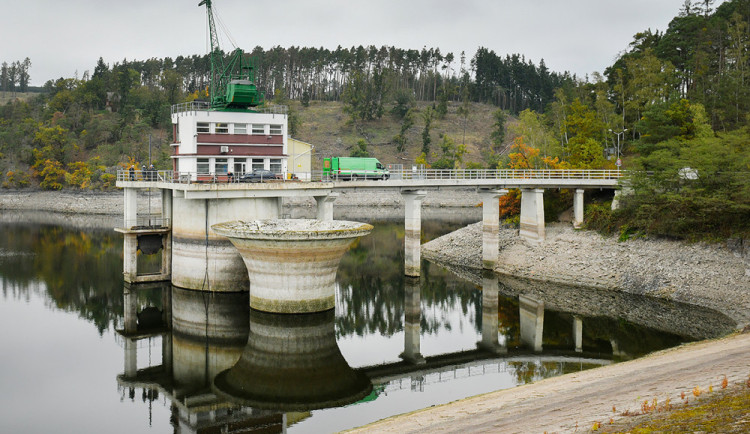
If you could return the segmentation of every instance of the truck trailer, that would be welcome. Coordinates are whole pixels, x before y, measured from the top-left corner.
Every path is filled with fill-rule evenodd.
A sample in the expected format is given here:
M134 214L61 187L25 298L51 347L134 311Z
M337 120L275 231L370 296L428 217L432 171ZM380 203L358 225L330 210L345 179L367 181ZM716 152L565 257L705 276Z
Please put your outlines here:
M389 178L390 174L386 167L375 158L339 157L333 157L331 158L324 158L323 163L323 175L324 179L338 179L345 180L368 179L380 179L384 180Z

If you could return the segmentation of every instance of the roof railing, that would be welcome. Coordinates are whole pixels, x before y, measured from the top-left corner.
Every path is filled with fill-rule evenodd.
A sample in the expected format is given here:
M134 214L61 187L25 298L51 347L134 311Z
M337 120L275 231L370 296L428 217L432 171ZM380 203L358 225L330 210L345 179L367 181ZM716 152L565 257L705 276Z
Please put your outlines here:
M206 101L197 101L193 101L171 105L171 115L187 112L211 111L210 102ZM285 105L270 104L251 108L247 111L251 113L276 114L288 115L288 107Z

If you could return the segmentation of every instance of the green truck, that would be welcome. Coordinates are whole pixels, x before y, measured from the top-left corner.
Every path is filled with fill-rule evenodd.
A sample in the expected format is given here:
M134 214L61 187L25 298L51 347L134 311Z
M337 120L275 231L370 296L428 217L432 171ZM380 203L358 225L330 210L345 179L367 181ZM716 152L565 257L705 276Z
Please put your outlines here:
M383 164L375 158L336 157L324 158L323 163L323 175L324 179L338 179L345 180L368 179L380 179L384 180L389 178L390 174Z

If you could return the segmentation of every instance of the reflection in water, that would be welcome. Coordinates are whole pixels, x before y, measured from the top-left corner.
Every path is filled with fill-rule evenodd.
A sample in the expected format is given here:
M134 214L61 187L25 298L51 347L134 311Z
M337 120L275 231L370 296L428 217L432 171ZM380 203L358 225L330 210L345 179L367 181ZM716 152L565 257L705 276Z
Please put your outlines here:
M172 288L122 285L122 241L114 232L19 224L0 229L0 280L6 312L23 303L30 293L42 297L49 314L39 320L43 328L52 324L52 313L71 312L94 326L102 334L119 328L123 365L112 367L123 392L123 400L153 404L155 420L171 420L175 432L226 431L247 427L269 431L295 430L328 431L344 429L384 417L548 377L632 357L697 338L719 335L728 329L726 318L708 310L579 288L561 288L535 283L521 283L477 274L463 279L424 261L421 279L408 281L403 276L403 222L376 223L372 234L359 240L342 259L337 278L336 312L322 321L292 325L280 320L250 316L246 294L211 294ZM373 383L375 392L355 405L295 413L261 408L298 399L267 394L250 408L215 392L214 376L247 363L253 370L298 360L298 355L310 353L322 358L325 354L355 368L353 376ZM33 353L18 345L11 334L0 339L16 364L12 374L33 379L40 373L29 368ZM96 359L111 339L100 339L99 346L77 348L85 359ZM51 348L45 333L30 333L23 339L36 348ZM66 412L87 407L86 396L66 395ZM300 370L303 380L289 381L288 389L312 379L316 372ZM14 389L6 376L0 379L9 397L27 389ZM116 399L109 414L131 414ZM92 423L107 426L107 415L91 414ZM92 383L92 375L73 379L80 384ZM250 379L263 377L254 373L252 377L237 376L249 387ZM260 372L268 378L281 376L268 370ZM288 366L284 378L292 379L293 366ZM433 233L450 230L451 226L434 229ZM426 221L422 228L429 234L430 226ZM106 394L99 402L109 405ZM293 350L300 341L307 345ZM420 357L399 357L402 353Z
M323 312L294 315L274 314L251 310L250 317L250 332L246 346L239 361L231 368L217 375L214 381L214 391L231 401L254 407L285 411L302 411L349 404L367 396L372 389L372 384L364 374L351 368L342 355L335 339L333 310Z

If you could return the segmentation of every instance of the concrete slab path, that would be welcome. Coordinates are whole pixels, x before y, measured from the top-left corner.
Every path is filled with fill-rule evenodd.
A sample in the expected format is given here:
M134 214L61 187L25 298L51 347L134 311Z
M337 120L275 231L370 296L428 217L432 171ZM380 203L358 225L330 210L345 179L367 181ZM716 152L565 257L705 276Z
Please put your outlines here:
M456 402L386 419L351 431L354 432L460 432L547 433L588 432L596 421L606 425L611 418L617 420L623 411L638 412L645 400L663 403L669 398L673 404L682 402L681 393L692 401L694 387L707 393L710 386L718 390L725 375L730 383L745 383L750 375L750 334L744 333L720 339L689 344L655 353L640 359L543 380L535 383L465 399Z

